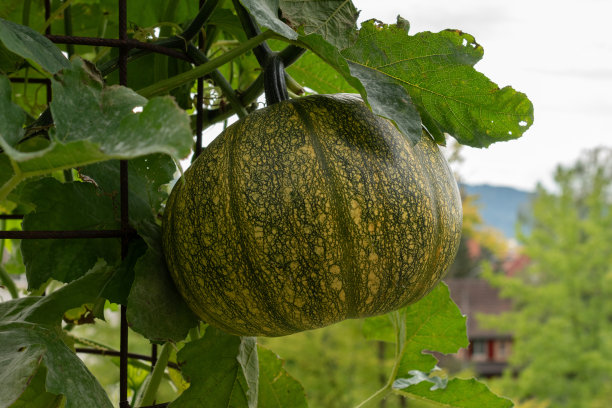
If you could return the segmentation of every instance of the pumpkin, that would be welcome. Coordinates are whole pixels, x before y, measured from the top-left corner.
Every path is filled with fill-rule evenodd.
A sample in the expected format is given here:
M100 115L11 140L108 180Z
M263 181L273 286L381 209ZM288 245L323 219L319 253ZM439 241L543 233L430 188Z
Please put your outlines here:
M206 322L233 334L255 336L279 336L321 327L343 320L387 313L419 300L438 283L455 256L460 237L462 220L461 202L455 180L436 144L425 134L416 145L404 137L391 122L372 113L358 96L342 94L309 96L275 104L254 112L229 127L209 145L175 185L167 203L163 221L163 240L166 262L179 291L195 313Z

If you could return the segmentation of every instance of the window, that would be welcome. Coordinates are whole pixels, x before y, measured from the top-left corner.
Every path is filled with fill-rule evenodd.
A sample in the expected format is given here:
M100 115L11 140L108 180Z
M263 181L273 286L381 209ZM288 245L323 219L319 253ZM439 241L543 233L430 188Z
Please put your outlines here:
M477 356L485 355L487 354L486 345L487 345L486 341L482 340L474 340L472 343L472 354L475 356L479 355Z

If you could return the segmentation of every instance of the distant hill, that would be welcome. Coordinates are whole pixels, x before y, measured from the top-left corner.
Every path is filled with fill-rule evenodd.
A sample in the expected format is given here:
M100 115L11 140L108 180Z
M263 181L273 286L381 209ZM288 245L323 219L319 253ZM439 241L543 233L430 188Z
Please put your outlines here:
M479 206L482 218L485 224L498 229L502 231L507 238L515 238L515 227L519 212L527 208L533 193L513 188L488 185L473 185L461 184L467 194L476 196L478 197L476 201Z

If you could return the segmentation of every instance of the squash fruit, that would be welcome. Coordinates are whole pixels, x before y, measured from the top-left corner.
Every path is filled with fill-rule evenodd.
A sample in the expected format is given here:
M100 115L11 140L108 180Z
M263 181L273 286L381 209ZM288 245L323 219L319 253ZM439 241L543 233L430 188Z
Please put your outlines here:
M387 313L420 299L438 283L455 256L460 237L462 220L461 202L455 180L436 144L425 134L416 145L407 140L391 122L372 113L358 96L342 95L315 95L277 103L253 113L229 127L209 145L175 185L168 201L163 221L163 245L167 264L178 289L194 312L206 322L233 334L255 336L279 336L324 326L343 320Z

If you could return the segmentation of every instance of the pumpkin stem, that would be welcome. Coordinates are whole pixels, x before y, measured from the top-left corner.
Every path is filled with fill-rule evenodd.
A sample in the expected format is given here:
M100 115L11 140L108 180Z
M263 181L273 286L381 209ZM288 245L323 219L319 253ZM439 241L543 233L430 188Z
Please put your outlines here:
M251 38L261 34L261 32L256 22L239 0L232 0L236 12L247 38ZM263 68L270 57L272 56L273 52L268 45L264 42L255 47L253 51L260 66Z
M267 106L289 99L285 78L284 63L282 59L278 53L273 53L268 59L264 71L264 87L266 98Z

